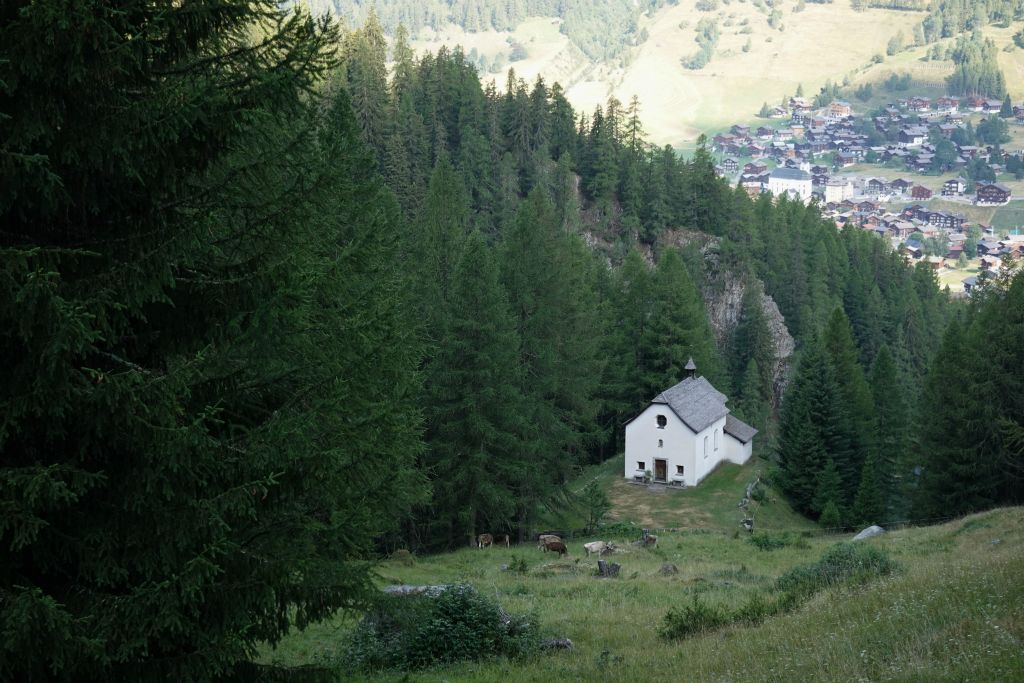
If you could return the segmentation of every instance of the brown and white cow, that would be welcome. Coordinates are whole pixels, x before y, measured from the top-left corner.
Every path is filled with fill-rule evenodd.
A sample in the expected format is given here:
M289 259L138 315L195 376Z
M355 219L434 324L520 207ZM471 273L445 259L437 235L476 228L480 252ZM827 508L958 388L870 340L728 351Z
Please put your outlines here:
M546 546L549 541L561 541L560 537L556 535L543 534L538 537L538 548L546 552L547 548Z
M499 534L494 536L494 543L499 545L503 544L507 547L510 547L510 536L507 534Z
M481 549L485 547L489 547L494 544L494 539L492 535L487 533L481 534L477 537L478 548Z

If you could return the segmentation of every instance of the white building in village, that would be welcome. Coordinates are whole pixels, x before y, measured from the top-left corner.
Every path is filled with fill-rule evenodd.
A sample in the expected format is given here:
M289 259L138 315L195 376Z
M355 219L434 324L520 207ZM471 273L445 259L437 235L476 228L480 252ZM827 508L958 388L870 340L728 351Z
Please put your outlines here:
M804 170L789 168L775 168L769 174L768 190L777 197L788 193L791 197L796 198L805 203L811 200L813 189L812 176Z
M649 470L656 482L694 487L721 462L744 464L751 456L752 440L757 430L732 416L726 405L727 397L719 392L703 377L697 377L692 359L686 364L687 378L658 395L646 408L627 423L625 429L625 479L642 481Z

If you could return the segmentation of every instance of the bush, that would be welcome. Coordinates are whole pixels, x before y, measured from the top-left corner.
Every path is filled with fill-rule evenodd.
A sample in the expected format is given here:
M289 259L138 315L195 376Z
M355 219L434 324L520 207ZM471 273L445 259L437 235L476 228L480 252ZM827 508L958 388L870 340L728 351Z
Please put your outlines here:
M831 547L817 563L794 568L783 575L776 582L777 589L795 594L808 595L839 583L852 582L861 582L893 573L899 566L882 550L876 547L859 543L842 543Z
M694 595L693 604L678 609L674 608L670 609L663 619L663 623L658 633L661 638L668 640L682 639L697 634L715 630L731 622L732 618L720 608L708 605L700 601L697 595Z
M780 534L757 533L749 537L748 541L760 550L765 551L770 551L792 546L797 548L806 549L810 545L801 537L787 532Z
M505 614L495 602L481 595L470 585L458 584L427 594L411 596L384 596L377 607L362 620L349 640L347 651L347 663L353 670L418 669L435 665L494 656L516 657L536 650L540 641L535 620Z

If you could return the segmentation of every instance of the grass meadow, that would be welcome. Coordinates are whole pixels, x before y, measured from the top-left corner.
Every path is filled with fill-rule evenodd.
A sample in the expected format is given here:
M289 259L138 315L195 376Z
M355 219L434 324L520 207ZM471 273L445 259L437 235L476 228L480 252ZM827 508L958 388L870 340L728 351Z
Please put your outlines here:
M1005 508L929 527L907 527L864 542L885 550L900 566L896 574L869 582L839 585L819 593L794 610L754 626L733 625L681 641L664 641L657 632L669 608L691 604L696 595L705 604L735 611L756 595L772 597L774 580L791 568L815 562L831 545L851 539L852 534L827 534L789 512L771 489L754 536L772 539L775 550L761 550L746 533L735 531L736 504L754 468L722 468L713 475L706 490L652 493L640 485L617 491L614 480L620 457L583 475L609 483L618 521L649 519L658 529L659 547L645 550L632 545L632 534L592 537L616 541L622 550L607 558L622 565L619 579L595 578L596 557L586 558L581 545L591 537L569 540L569 555L561 558L539 551L533 543L511 548L467 549L406 560L384 560L379 567L380 585L467 582L512 613L533 615L545 636L571 638L575 648L511 660L494 658L414 672L381 671L364 674L369 681L679 681L1024 681L1024 539L1021 532L1024 508ZM263 660L293 666L314 665L345 669L345 638L361 615L347 614L295 633L263 654ZM675 565L679 574L665 576L660 570L666 562ZM521 571L503 570L503 565L518 565Z

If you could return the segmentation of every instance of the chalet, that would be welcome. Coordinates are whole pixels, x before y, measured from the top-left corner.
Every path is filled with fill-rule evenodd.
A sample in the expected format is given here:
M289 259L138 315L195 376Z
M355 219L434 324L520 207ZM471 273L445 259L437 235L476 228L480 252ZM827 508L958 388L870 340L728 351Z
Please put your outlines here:
M926 126L908 126L901 129L898 134L898 144L903 147L914 147L923 145L928 136L928 130Z
M966 159L973 159L977 157L981 152L980 148L976 146L968 145L963 145L958 148L958 153Z
M959 127L955 125L950 123L945 123L937 125L937 130L941 136L947 139L951 138L953 134Z
M934 159L934 155L929 153L921 153L914 156L911 164L914 169L919 172L924 172L930 169Z
M863 201L856 204L857 211L864 214L876 211L878 208L878 206L872 202L868 201Z
M869 196L877 197L888 192L890 187L884 178L869 178L864 185L864 193Z
M852 108L849 103L840 101L834 101L826 107L824 114L827 121L831 123L836 123L852 115Z
M983 256L998 253L1002 248L999 242L988 240L978 241L977 250L978 255Z
M857 163L857 157L851 152L839 152L834 155L836 169L851 166Z
M649 405L625 425L625 479L632 481L644 481L649 478L658 483L682 486L696 486L721 463L728 462L742 465L751 457L752 440L757 430L734 417L726 406L728 398L714 388L706 378L696 376L696 367L691 357L685 368L686 376L682 381L656 396Z
M916 226L909 221L903 220L898 220L890 223L889 228L895 238L896 237L901 240L905 240L916 231Z
M940 211L932 211L928 213L926 218L922 217L927 223L940 228L944 228L952 230L957 230L961 228L965 222L965 218L963 214Z
M942 196L961 196L966 191L967 181L961 177L957 177L944 182L941 192Z
M946 255L947 259L956 260L963 254L963 244L951 244L948 249Z
M759 175L767 172L767 166L759 163L750 162L744 165L743 170L744 174L752 174Z
M988 99L985 103L983 109L983 113L996 114L1000 113L1002 106L1002 101L997 99Z
M931 102L930 98L922 97L912 97L907 102L907 108L913 111L922 113L927 112L931 109Z
M749 136L750 130L750 126L742 124L736 124L731 127L732 133L738 136L745 137Z
M976 192L976 204L981 205L1002 205L1009 202L1011 195L1010 189L1005 185L998 183L979 183Z
M783 119L789 116L788 110L782 107L775 107L771 110L770 117L772 119Z
M964 279L962 283L965 292L969 294L972 289L977 286L978 280L978 276L971 276Z
M890 191L899 194L905 194L912 186L912 182L902 178L897 178L889 184Z
M940 256L928 256L925 261L933 270L938 270L945 266L945 259Z
M774 129L766 126L760 126L756 131L756 137L762 140L771 140L774 133Z
M978 96L973 96L968 98L966 105L967 109L973 112L981 112L985 110L986 98Z
M953 96L945 96L937 98L936 103L939 112L955 112L959 109L960 103L960 98Z
M811 102L805 98L801 97L791 97L789 103L790 109L794 112L806 113L811 111L813 107Z
M726 157L721 163L721 167L723 171L729 174L735 174L738 170L738 163L736 159L731 157Z
M923 245L918 240L907 240L903 246L904 251L913 258L920 259L923 255Z

